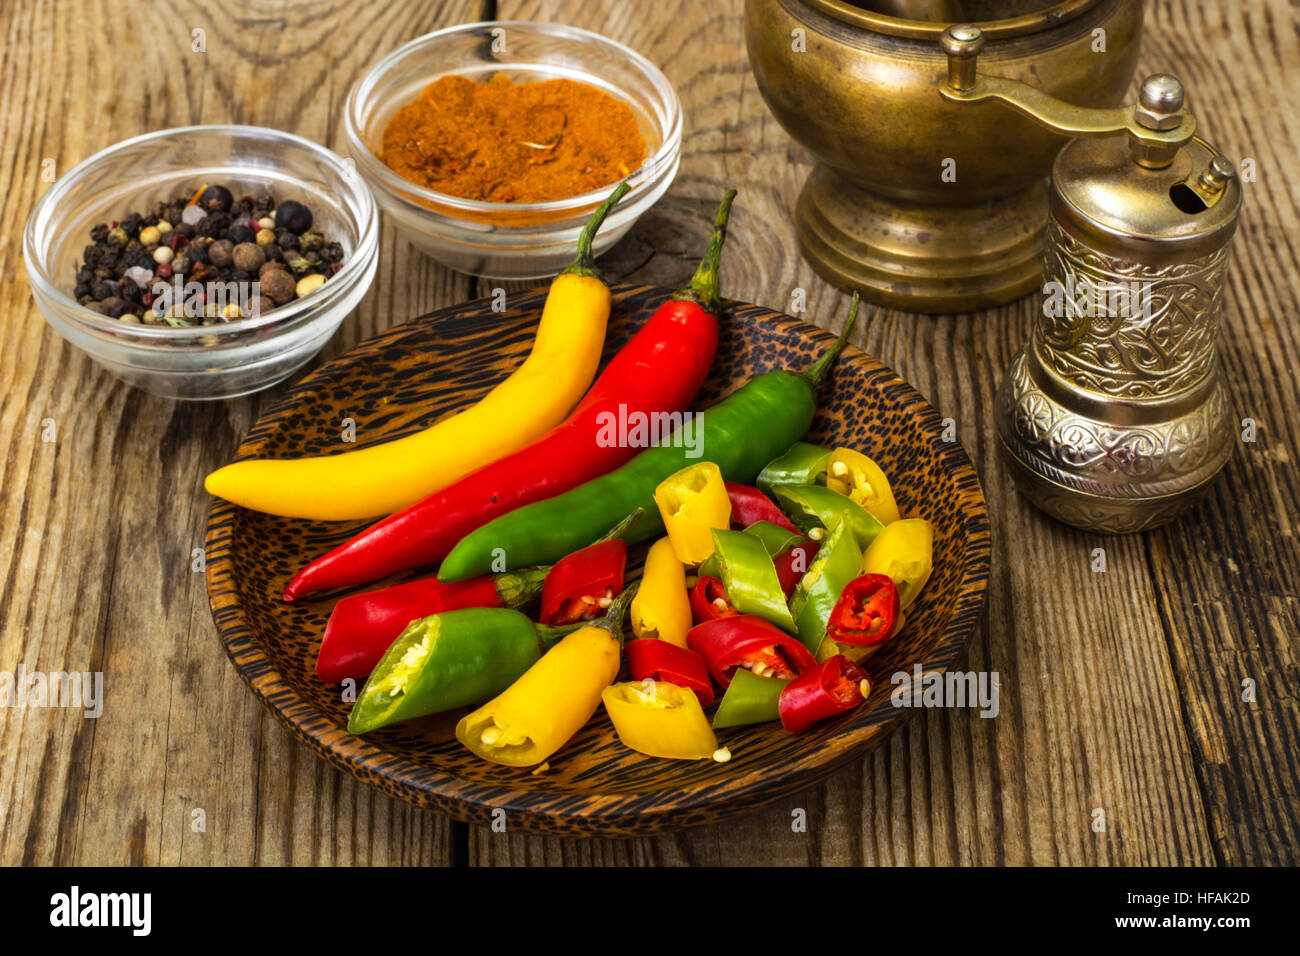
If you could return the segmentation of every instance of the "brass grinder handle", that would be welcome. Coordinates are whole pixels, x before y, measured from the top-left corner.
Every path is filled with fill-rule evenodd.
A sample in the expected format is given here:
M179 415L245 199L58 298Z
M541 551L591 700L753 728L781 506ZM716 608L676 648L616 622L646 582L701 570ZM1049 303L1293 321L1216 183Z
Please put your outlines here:
M1074 137L1097 137L1128 133L1131 158L1140 166L1153 169L1167 168L1182 147L1194 138L1197 120L1184 109L1184 89L1179 79L1169 74L1153 74L1143 81L1138 104L1109 108L1087 108L1068 103L1020 81L978 73L977 62L986 41L980 29L971 23L949 26L939 42L948 59L948 80L938 88L943 98L963 104L997 99L1049 129Z

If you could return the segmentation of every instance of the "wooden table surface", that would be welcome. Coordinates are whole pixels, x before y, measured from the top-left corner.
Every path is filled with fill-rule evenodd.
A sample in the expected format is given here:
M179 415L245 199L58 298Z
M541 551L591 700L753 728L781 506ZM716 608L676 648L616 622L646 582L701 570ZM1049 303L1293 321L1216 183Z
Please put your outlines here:
M367 67L410 37L479 18L552 20L586 26L630 45L664 68L685 105L684 153L676 184L602 264L613 279L677 285L702 246L717 197L731 184L741 189L724 264L725 293L786 312L804 289L809 321L828 326L845 316L848 298L816 277L797 252L790 212L810 161L768 114L745 61L741 0L554 0L229 3L9 0L0 14L0 441L0 671L104 671L106 705L97 721L68 710L0 708L0 863L681 864L1228 864L1300 862L1300 548L1298 329L1300 282L1300 1L1166 0L1150 1L1139 74L1168 68L1182 76L1207 136L1228 155L1255 160L1235 245L1221 353L1239 416L1258 423L1205 503L1175 526L1137 536L1105 538L1056 525L1018 498L995 454L991 396L1031 324L1032 300L971 315L927 317L893 311L872 317L854 341L908 378L956 427L984 482L996 548L986 624L972 638L967 667L1001 674L1001 711L993 720L969 710L924 710L878 751L814 789L723 825L645 840L574 840L465 827L384 797L313 757L257 702L231 668L210 619L203 576L190 570L210 506L201 478L227 460L255 419L285 388L221 404L178 404L131 389L97 367L48 329L30 298L20 236L50 166L57 173L122 138L173 125L237 122L284 128L346 153L341 117L347 90ZM328 358L396 323L485 293L486 284L449 271L414 251L384 223L378 276L368 296L323 353ZM191 50L193 29L205 30L206 53ZM1105 573L1091 570L1097 547L1106 551ZM806 811L806 833L791 827L795 809Z

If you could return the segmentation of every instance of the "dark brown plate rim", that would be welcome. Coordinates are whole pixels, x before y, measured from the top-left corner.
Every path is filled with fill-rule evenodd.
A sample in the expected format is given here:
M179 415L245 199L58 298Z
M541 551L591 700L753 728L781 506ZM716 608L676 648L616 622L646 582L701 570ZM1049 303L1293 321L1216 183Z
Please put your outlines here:
M481 785L420 765L351 734L299 695L272 663L256 639L238 599L234 581L231 542L235 505L216 499L210 512L205 543L209 603L221 641L242 681L294 735L330 764L416 807L438 811L466 823L492 823L494 810L505 809L512 828L570 835L626 836L669 831L748 813L779 798L802 791L883 743L911 717L913 709L883 703L853 719L838 735L839 749L794 755L728 781L720 794L717 784L641 793L629 809L627 795L574 794L573 808L565 810L552 793ZM958 661L983 610L991 562L991 537L983 491L973 466L961 443L939 441L943 424L936 410L894 371L851 345L838 361L861 367L871 378L894 391L893 397L933 440L936 456L957 487L965 531L965 565L952 610L935 651L922 663L922 673L944 673ZM355 361L355 351L392 345L419 323L437 322L439 314L474 304L470 301L403 323L359 344L310 373L260 417L237 451L236 459L254 456L280 420L338 366ZM825 346L835 341L827 331L773 311L763 320ZM615 300L651 290L647 287L617 286ZM743 805L721 806L734 799L736 788L746 793ZM726 301L727 312L750 304ZM529 805L536 801L546 802L544 810Z

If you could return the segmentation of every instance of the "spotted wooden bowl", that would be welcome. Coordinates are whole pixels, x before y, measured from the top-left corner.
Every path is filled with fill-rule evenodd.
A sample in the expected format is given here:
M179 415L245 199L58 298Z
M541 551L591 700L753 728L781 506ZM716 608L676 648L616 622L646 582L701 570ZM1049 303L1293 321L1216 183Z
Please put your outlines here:
M890 477L903 515L929 518L935 529L934 573L900 635L869 662L875 688L866 706L795 737L776 724L724 731L719 738L734 754L729 763L669 761L641 756L621 745L602 709L539 775L489 764L470 754L451 735L461 711L355 738L344 730L349 707L336 686L326 686L313 673L319 641L337 594L289 605L279 600L283 587L300 566L354 534L364 523L309 522L263 515L218 500L211 509L207 537L207 580L213 616L228 654L244 681L295 734L329 762L401 800L471 822L489 822L499 807L512 827L575 835L634 835L693 826L738 815L806 787L883 742L912 712L892 706L890 675L920 663L924 671L945 671L957 661L982 609L990 563L990 538L981 486L961 445L941 440L941 422L934 409L895 373L861 352L849 347L821 389L821 406L807 438L862 449L878 461ZM319 368L267 412L240 446L238 458L337 453L344 418L356 422L357 446L405 435L478 398L519 363L532 341L544 293L514 295L507 313L494 313L487 298L446 309L388 331ZM697 406L707 407L759 373L780 368L803 369L834 341L827 332L757 306L730 302L725 311L719 354ZM607 337L607 360L668 295L662 288L619 287ZM634 549L630 566L638 574L643 545Z

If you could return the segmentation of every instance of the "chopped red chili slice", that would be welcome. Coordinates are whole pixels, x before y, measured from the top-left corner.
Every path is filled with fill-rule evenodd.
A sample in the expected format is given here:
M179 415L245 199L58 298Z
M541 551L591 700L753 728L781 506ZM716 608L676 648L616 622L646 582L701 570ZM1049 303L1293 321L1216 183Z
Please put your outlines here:
M885 574L865 574L851 581L844 589L828 619L827 635L838 642L856 646L871 646L884 642L892 633L899 611L899 596L895 583Z
M800 531L786 516L772 500L758 488L728 481L725 486L731 505L731 524L743 529L759 521L766 521L798 535Z
M800 733L819 721L851 710L863 701L870 689L869 679L865 671L842 655L835 655L824 662L803 672L782 690L779 700L779 713L783 725L790 733Z
M706 662L700 655L691 650L657 639L638 639L628 643L625 647L630 674L634 680L654 679L664 681L693 691L699 699L701 706L708 706L715 697Z
M820 543L816 541L807 541L793 547L775 558L774 561L779 581L788 600L792 596L799 582L811 565L820 547Z
M698 624L726 617L736 616L739 612L731 605L722 581L717 577L701 576L690 592L690 604L694 623Z
M560 626L603 615L613 597L622 591L628 546L621 538L599 542L566 556L553 566L544 580L539 618L543 625Z
M736 615L705 622L694 627L687 634L688 646L704 658L714 679L725 689L730 683L732 675L737 667L744 667L753 671L756 666L760 675L789 679L816 665L814 657L802 643L765 619L754 615Z

